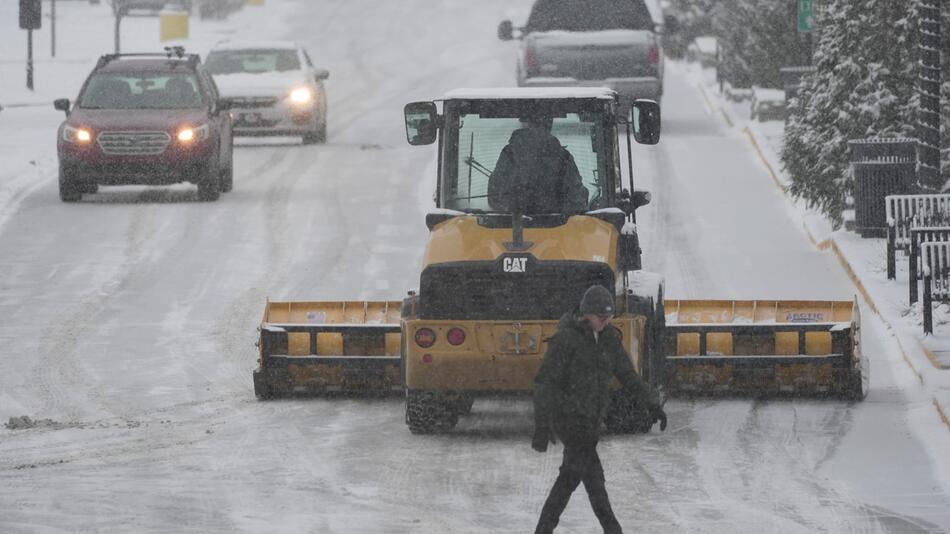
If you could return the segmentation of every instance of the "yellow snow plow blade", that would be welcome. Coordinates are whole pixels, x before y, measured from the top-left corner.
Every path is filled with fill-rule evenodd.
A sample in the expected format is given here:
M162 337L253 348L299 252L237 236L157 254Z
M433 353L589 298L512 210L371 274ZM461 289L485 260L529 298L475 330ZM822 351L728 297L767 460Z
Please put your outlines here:
M667 324L663 334L665 359L664 383L669 394L781 396L834 396L858 400L865 397L867 389L868 366L858 344L860 323L858 307L853 301L765 301L665 300L664 305Z
M260 366L254 373L255 394L262 398L300 394L327 394L342 393L365 394L386 394L403 393L400 363L400 302L390 301L284 302L268 302L260 328Z

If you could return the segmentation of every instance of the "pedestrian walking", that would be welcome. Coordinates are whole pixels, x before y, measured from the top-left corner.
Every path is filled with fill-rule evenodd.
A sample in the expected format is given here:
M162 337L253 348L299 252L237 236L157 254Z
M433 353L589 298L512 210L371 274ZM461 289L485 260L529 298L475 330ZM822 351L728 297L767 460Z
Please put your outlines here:
M596 284L585 292L578 308L564 315L551 339L535 379L534 407L535 411L535 431L531 447L540 452L546 451L549 443L555 443L557 438L563 442L563 459L558 476L544 504L536 529L536 534L552 533L574 490L583 482L593 510L606 534L622 533L622 529L612 510L606 489L604 471L596 449L600 430L610 399L610 383L615 376L627 392L648 408L653 423L659 422L661 431L666 429L667 420L657 391L641 379L634 369L628 354L622 345L620 331L608 323L614 315L614 296L605 288Z

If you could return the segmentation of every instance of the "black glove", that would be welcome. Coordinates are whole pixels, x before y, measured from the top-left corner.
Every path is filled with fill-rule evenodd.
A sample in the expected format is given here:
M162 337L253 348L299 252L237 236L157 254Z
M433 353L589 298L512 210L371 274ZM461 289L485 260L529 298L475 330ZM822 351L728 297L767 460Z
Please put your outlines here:
M650 413L653 423L660 422L660 431L665 431L667 424L667 417L661 405L650 408Z
M532 448L539 452L546 452L549 443L554 443L556 442L550 430L545 428L536 428L532 441Z

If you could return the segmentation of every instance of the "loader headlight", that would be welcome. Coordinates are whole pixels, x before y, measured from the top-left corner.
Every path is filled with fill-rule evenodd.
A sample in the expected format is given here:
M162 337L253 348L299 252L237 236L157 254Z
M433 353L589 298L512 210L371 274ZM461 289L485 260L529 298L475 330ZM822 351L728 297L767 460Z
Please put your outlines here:
M83 128L76 128L66 125L63 130L63 139L68 142L78 144L87 144L91 142L93 137L91 130Z
M300 105L309 104L313 100L314 96L310 88L306 87L299 87L292 90L289 96L290 100L293 104Z
M423 348L429 348L434 345L436 338L435 332L429 328L421 328L416 331L414 338L417 345Z
M176 137L179 142L183 144L190 144L197 141L203 141L207 139L209 135L210 129L208 123L197 127L183 127L178 130Z

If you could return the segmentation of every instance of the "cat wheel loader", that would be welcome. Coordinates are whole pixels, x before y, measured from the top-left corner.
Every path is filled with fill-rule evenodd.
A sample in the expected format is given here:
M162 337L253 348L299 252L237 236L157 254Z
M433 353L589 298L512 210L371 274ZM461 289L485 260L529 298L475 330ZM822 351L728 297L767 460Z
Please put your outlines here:
M439 100L405 105L407 139L412 146L437 143L439 161L434 210L425 216L429 234L418 288L400 302L267 302L260 330L260 367L254 373L255 393L262 398L299 394L404 394L408 427L414 434L450 430L480 396L531 393L535 373L561 315L577 304L586 288L598 283L615 293L617 313L612 324L620 330L634 366L645 380L672 395L812 396L862 399L867 391L868 366L860 351L858 309L854 301L780 301L666 300L661 275L643 271L635 221L636 210L650 202L650 194L633 188L631 138L642 144L656 144L660 136L660 108L654 101L640 100L621 108L616 93L603 88L456 89ZM520 201L501 211L489 196L489 183L500 155L527 115L549 117L548 130L570 154L586 191L584 206L550 212L522 210ZM617 388L606 420L608 431L647 432L652 424L648 413ZM622 151L627 153L625 182Z

